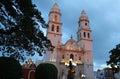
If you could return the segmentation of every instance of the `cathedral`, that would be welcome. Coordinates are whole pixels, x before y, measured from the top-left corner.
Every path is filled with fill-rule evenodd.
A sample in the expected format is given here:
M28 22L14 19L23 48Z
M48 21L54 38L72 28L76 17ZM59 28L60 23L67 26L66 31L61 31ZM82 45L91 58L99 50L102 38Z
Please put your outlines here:
M48 23L49 27L47 29L47 38L51 41L53 46L55 47L53 51L50 51L48 50L43 60L44 60L44 62L52 63L57 67L58 71L58 79L67 79L68 75L69 67L70 63L69 62L71 61L74 73L74 79L83 79L81 78L90 79L94 79L93 66L93 57L92 40L92 30L90 28L89 24L89 20L84 10L81 13L81 15L78 21L77 39L75 41L72 37L72 36L68 39L66 43L63 44L62 41L62 24L63 24L60 18L61 18L61 12L59 8L57 3L54 3L53 7L50 9Z

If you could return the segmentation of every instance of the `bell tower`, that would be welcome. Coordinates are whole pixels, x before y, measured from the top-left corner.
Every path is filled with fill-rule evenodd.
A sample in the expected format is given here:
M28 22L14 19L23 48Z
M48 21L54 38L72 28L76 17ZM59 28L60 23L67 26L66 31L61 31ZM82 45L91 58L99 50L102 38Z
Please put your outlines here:
M77 41L80 46L83 47L85 46L85 49L91 49L89 50L93 49L91 47L93 46L88 47L87 45L89 44L87 43L92 43L92 37L91 36L92 32L89 25L89 20L87 16L86 15L85 11L83 10L81 14L81 17L79 18L78 25L79 25L77 35ZM91 45L92 45L93 44L91 44Z
M81 15L78 22L78 26L77 39L78 44L84 49L84 72L86 75L86 79L94 79L93 76L94 78L93 69L93 55L92 40L92 30L90 28L89 24L89 20L84 10L81 12Z
M58 59L59 61L58 56L58 49L57 51L58 45L59 47L62 43L62 23L60 19L61 17L61 13L59 8L58 7L57 3L54 3L54 4L49 13L49 18L47 32L47 37L51 42L54 47L55 47L53 51L47 51L52 53L47 53L45 57L45 61L49 61L55 63L53 64L57 63Z
M59 10L58 6L56 2L51 9L49 15L49 19L48 26L49 24L47 31L47 38L51 40L53 46L57 47L59 43L60 45L61 43L62 39L61 41L62 37L62 23L60 19L61 17L60 8Z

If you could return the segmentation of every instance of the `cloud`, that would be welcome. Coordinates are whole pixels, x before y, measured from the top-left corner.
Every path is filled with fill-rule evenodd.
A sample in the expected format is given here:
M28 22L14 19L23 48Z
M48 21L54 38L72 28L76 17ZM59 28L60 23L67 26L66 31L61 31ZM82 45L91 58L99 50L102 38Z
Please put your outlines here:
M107 67L109 67L105 64L94 63L94 67L95 65L94 70L97 71L98 69L102 69Z
M63 23L62 27L63 35L63 42L64 42L69 39L72 34L74 39L76 39L77 35L76 34L78 27L78 21L81 14L81 11L84 9L86 11L87 15L89 18L90 22L90 26L92 30L93 43L94 55L94 63L98 63L94 66L96 69L100 67L104 67L104 65L109 58L109 51L113 48L114 48L116 44L120 43L120 26L119 22L120 20L120 12L119 8L120 6L120 0L85 0L58 0L55 2L57 2L62 14L61 19ZM33 0L33 1L37 6L42 13L42 14L46 21L48 21L48 14L55 1L54 0Z

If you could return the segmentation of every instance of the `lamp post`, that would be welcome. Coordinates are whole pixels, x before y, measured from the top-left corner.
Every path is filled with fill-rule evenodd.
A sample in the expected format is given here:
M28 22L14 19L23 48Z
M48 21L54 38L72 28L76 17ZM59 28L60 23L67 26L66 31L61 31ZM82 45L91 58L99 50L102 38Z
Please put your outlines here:
M75 71L73 67L72 60L73 59L69 59L69 63L65 63L65 65L69 67L67 79L74 79L74 75ZM76 66L76 65L75 64L75 66Z
M83 79L85 79L86 75L84 74L82 74L81 77Z

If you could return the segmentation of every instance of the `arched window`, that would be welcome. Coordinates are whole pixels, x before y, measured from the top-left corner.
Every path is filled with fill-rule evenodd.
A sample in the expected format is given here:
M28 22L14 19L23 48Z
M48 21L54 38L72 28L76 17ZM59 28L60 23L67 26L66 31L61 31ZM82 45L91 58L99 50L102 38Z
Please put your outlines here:
M85 23L85 26L87 26L87 23Z
M81 60L81 57L79 57L79 60Z
M54 25L52 25L51 31L54 31Z
M57 32L59 32L59 26L57 26Z
M64 59L64 55L62 55L62 59Z
M72 54L70 54L70 59L74 60L74 55Z
M54 17L54 21L57 21L57 17L58 18L56 14Z
M86 32L84 32L84 37L86 37Z
M90 33L88 33L88 38L90 38Z

